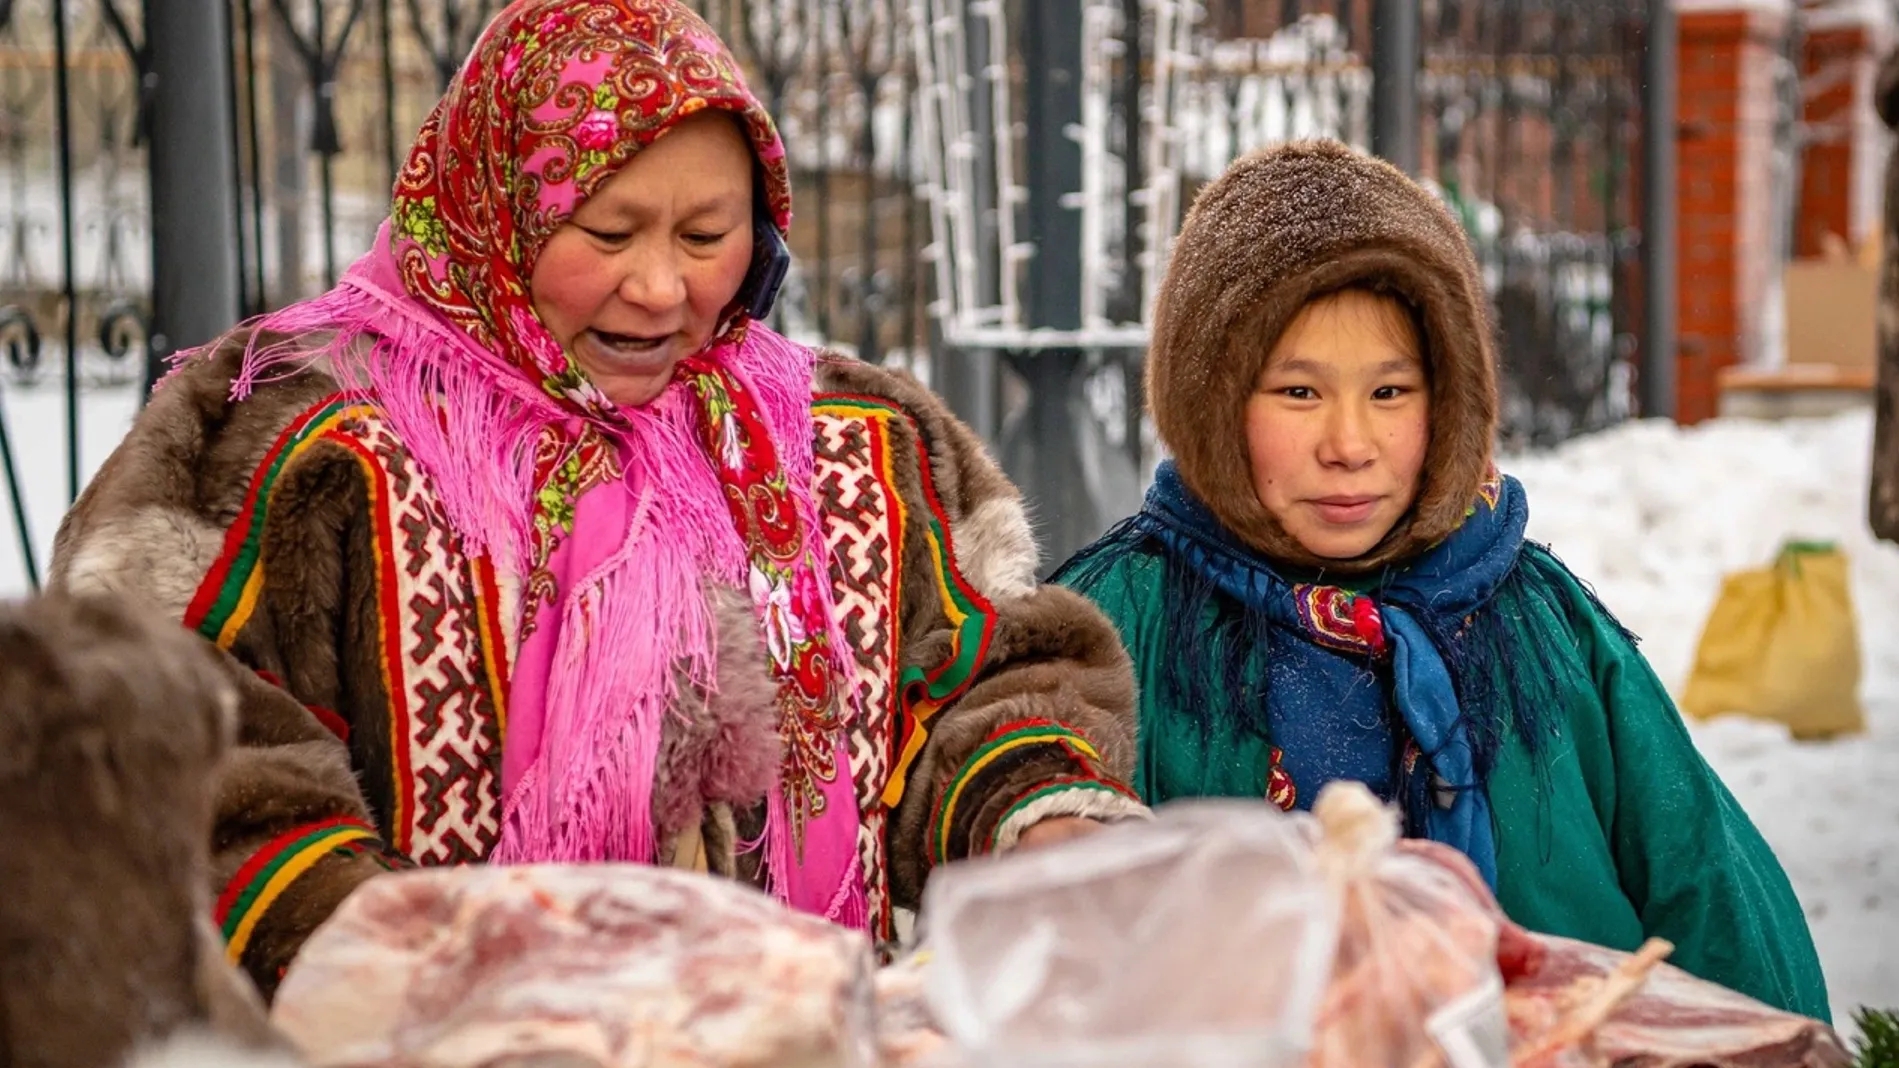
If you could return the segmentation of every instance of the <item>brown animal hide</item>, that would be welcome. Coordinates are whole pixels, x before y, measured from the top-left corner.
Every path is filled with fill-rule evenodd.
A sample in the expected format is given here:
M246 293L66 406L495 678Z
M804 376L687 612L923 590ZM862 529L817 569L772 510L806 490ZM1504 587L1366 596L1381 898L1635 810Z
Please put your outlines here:
M235 695L220 654L197 636L115 601L59 596L0 607L0 1053L9 1068L106 1068L185 1027L208 1029L256 1046L270 1045L270 1033L254 990L223 959L221 944L209 926L208 871L212 794L219 757L230 743Z

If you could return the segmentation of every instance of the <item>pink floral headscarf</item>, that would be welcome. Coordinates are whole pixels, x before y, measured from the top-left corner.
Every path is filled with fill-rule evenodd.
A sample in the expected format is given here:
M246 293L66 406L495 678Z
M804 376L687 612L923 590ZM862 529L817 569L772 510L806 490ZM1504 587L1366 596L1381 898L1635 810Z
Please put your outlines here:
M761 168L766 203L781 233L790 225L790 199L784 148L770 117L750 93L734 60L710 28L693 11L673 0L543 0L513 3L497 17L448 91L424 124L395 187L395 249L407 290L490 350L539 378L547 389L597 416L611 417L613 406L584 377L535 319L525 284L546 241L585 200L628 161L682 119L707 109L725 110L741 118Z

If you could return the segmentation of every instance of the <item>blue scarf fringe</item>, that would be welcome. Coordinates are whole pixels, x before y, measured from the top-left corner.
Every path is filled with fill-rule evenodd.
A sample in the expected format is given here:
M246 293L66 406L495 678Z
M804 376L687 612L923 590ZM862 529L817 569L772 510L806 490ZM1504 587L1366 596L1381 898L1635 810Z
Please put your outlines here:
M1559 731L1557 685L1574 674L1575 650L1556 647L1528 621L1550 612L1563 619L1571 610L1560 593L1562 579L1575 579L1546 547L1521 537L1527 511L1519 484L1504 478L1497 512L1517 511L1500 524L1474 521L1423 556L1356 583L1357 595L1369 596L1385 610L1390 631L1395 607L1421 630L1447 671L1457 710L1446 736L1467 739L1475 780L1449 788L1485 790L1501 744L1514 733L1543 777L1542 749ZM1142 511L1121 522L1058 569L1053 580L1088 594L1118 563L1133 555L1158 557L1164 567L1163 632L1173 636L1158 684L1160 702L1185 711L1206 735L1219 717L1238 717L1240 728L1270 744L1273 740L1269 664L1300 657L1313 640L1267 602L1292 585L1282 568L1237 543L1186 490L1167 463ZM1409 836L1429 837L1436 804L1429 760L1419 760L1417 774L1405 775L1402 745L1395 746L1393 776ZM1245 601L1231 592L1234 580L1216 581L1217 569L1244 568L1259 592ZM1589 608L1633 640L1583 582L1575 582L1588 596ZM1389 678L1393 667L1366 655L1357 659L1361 667ZM1473 856L1494 880L1494 864ZM1388 707L1395 726L1403 732L1404 720ZM1453 587L1466 596L1438 596Z

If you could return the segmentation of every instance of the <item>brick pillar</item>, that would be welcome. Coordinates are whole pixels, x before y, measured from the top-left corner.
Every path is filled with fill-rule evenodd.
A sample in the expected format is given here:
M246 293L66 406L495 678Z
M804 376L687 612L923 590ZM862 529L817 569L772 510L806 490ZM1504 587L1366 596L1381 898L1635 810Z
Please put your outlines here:
M1890 13L1881 6L1861 4L1825 7L1803 17L1804 42L1800 68L1806 99L1803 117L1810 137L1802 153L1800 190L1795 227L1795 255L1804 258L1822 255L1824 235L1832 234L1856 246L1880 227L1881 172L1886 155L1886 134L1874 110L1872 97L1877 67L1891 43Z
M1686 424L1715 416L1718 402L1717 377L1722 368L1747 361L1759 343L1762 310L1774 269L1771 221L1774 66L1791 13L1786 0L1677 0L1679 73L1677 206L1679 351L1677 362L1677 421Z

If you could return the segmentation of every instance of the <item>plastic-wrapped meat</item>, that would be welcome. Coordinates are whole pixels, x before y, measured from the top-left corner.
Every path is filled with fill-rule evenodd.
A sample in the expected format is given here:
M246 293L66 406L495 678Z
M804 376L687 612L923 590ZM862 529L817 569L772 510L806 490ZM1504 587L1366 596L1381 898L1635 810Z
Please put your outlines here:
M1833 1030L1816 1020L1787 1013L1667 965L1637 961L1634 955L1579 941L1529 932L1504 918L1478 873L1460 852L1435 842L1405 841L1399 850L1431 861L1453 874L1499 918L1498 965L1506 983L1505 1002L1512 1039L1512 1063L1519 1068L1842 1068L1852 1062ZM1627 975L1626 993L1598 1001L1599 1011L1591 1014L1589 1004L1619 970ZM1560 1029L1566 1028L1575 1041L1551 1041Z
M499 1068L504 1065L559 1065L563 1068L770 1066L774 1068L853 1068L875 1064L870 947L863 935L791 912L751 888L716 878L645 866L587 865L441 869L381 877L359 889L305 945L279 991L272 1018L318 1068Z
M1522 1061L1523 1068L1784 1068L1844 1068L1853 1062L1831 1028L1815 1020L1781 1011L1667 965L1659 965L1583 1042L1564 1048L1559 1056L1532 1063ZM1579 941L1538 935L1545 949L1540 967L1510 984L1505 999L1514 1032L1540 1034L1628 959L1629 955Z
M934 871L924 893L927 1009L951 1047L948 1056L959 1067L1059 1065L1070 1068L1296 1068L1301 1064L1336 943L1336 908L1314 862L1309 837L1302 823L1243 802L1206 801L1174 806L1154 823L1126 824L1051 845L946 865Z
M1454 1067L1502 1065L1508 1055L1510 1038L1503 1005L1504 983L1499 967L1500 930L1505 922L1483 884L1467 879L1461 855L1400 849L1397 814L1358 784L1330 784L1321 792L1312 812L1321 832L1314 852L1341 904L1330 980L1314 1024L1313 1048L1305 1061L1307 1068L1352 1068L1373 1064L1403 1066L1446 1063Z

